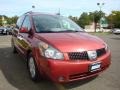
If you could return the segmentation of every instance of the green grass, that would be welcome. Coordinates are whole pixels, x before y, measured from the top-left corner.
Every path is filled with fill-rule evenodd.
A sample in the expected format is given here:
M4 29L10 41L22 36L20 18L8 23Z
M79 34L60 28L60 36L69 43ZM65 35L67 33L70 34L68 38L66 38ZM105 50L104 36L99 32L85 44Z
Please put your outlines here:
M96 35L110 35L112 33L108 32L89 32L89 34Z

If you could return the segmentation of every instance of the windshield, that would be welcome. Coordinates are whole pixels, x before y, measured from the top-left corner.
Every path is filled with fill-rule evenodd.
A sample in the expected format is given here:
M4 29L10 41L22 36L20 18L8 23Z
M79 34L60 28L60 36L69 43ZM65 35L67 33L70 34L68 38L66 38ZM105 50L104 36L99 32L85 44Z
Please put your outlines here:
M42 15L35 15L34 14L33 19L35 26L36 32L40 33L40 32L44 33L57 32L82 32L85 31L81 28L75 23L71 20L67 18L60 16L55 15L57 16L53 15L55 16L52 15L44 15L40 14Z

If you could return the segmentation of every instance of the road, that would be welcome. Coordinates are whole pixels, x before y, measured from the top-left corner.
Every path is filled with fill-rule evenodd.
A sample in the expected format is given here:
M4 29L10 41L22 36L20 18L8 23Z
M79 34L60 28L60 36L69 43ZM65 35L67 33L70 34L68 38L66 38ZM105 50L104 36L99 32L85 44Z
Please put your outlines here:
M35 83L30 80L27 70L26 66L25 61L24 59L20 57L20 55L12 53L11 42L10 43L11 36L0 35L0 90L120 90L120 53L120 35L114 35L98 34L96 35L103 39L107 42L112 53L112 63L110 67L104 72L97 77L95 78L79 81L74 82L62 85L63 84L58 84L51 82L53 81L48 80L44 80L38 83Z

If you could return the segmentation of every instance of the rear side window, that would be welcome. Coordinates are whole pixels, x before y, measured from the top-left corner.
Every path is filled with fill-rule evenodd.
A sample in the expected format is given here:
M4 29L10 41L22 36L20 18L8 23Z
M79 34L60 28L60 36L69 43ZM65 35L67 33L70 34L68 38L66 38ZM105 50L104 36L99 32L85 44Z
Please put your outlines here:
M23 16L19 17L18 21L17 19L16 28L19 29L20 29L22 24L25 17L26 16Z

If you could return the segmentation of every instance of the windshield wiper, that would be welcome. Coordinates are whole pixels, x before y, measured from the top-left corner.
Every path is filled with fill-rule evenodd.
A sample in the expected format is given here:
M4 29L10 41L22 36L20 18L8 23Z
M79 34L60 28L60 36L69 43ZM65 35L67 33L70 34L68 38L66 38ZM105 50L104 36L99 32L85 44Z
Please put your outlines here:
M38 33L54 33L54 31L41 31Z
M59 32L80 32L82 31L74 30L62 30L64 31L60 30L62 31L56 31Z
M61 33L59 32L63 33L62 32L68 33L66 32L84 32L84 31L72 30L63 30L57 31L47 30L49 31L45 30L43 32L43 30L38 33Z

